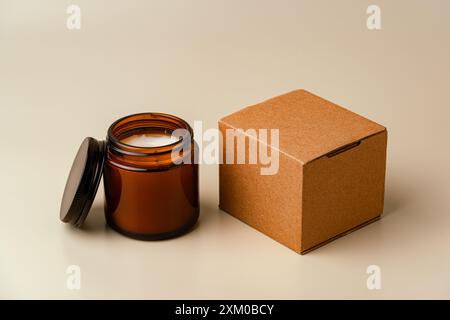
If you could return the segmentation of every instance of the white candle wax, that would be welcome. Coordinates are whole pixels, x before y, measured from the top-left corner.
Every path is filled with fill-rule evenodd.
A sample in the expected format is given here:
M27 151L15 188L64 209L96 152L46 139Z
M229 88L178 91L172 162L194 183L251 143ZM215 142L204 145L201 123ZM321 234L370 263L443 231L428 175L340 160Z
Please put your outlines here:
M134 135L125 138L121 140L121 142L132 146L139 147L156 147L168 145L173 143L179 141L179 139L170 135L166 134L158 133L146 133L148 134Z

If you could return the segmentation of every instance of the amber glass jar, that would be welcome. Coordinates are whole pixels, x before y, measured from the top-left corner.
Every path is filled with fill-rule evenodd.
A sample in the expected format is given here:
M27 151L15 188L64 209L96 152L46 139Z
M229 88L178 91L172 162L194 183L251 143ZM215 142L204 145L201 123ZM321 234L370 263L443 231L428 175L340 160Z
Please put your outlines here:
M196 223L199 214L198 167L194 158L196 147L192 130L188 123L181 119L172 115L157 113L143 113L129 116L119 119L110 126L107 136L106 156L103 175L105 195L105 214L108 225L119 232L131 237L146 240L155 240L167 238L179 235L187 231ZM167 145L155 146L136 146L125 143L130 136L137 135L171 135L176 129L182 129L183 134L174 142Z

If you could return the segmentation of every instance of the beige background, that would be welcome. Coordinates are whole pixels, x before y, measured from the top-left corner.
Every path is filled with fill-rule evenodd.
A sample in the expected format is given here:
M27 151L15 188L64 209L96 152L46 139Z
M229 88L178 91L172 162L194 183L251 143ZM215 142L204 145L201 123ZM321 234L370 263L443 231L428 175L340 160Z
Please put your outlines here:
M450 175L449 170L450 104L450 4L449 0L419 1L316 1L207 0L111 1L36 1L0 0L0 179L0 298L364 298L450 298ZM141 242L126 238L105 227L102 211L103 190L99 192L84 230L76 230L59 222L59 204L66 177L78 145L85 136L105 137L108 126L119 117L136 112L161 111L176 114L190 121L203 120L205 127L214 127L218 118L245 106L297 88L305 88L382 124L389 129L388 163L385 214L382 220L304 256L300 256L217 209L218 197L217 166L201 166L201 218L198 227L186 236L164 242ZM69 3L79 4L83 13L81 31L66 30L66 8ZM381 5L382 30L370 32L366 27L366 7L373 3ZM82 287L78 292L66 289L66 267L72 264L80 265L82 274ZM380 265L382 274L382 290L369 291L366 287L366 267L372 264Z

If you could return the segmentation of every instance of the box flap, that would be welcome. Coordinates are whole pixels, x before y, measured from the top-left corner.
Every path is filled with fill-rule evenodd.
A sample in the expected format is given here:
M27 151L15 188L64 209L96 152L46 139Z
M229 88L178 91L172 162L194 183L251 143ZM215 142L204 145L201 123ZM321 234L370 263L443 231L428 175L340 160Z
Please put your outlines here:
M279 129L279 150L293 157L302 163L306 163L352 143L385 130L384 127L357 114L304 90L297 90L243 109L221 119L220 121L235 129Z

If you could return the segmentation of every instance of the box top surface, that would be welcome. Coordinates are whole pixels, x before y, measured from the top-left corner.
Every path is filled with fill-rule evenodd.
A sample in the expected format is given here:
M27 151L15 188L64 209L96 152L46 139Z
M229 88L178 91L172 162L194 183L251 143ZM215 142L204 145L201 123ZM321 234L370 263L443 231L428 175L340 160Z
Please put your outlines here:
M279 129L279 147L280 151L293 157L303 163L307 163L328 153L369 136L384 131L384 127L355 113L317 96L305 90L297 90L276 97L255 105L247 107L225 117L219 120L232 128L245 130L250 129Z

